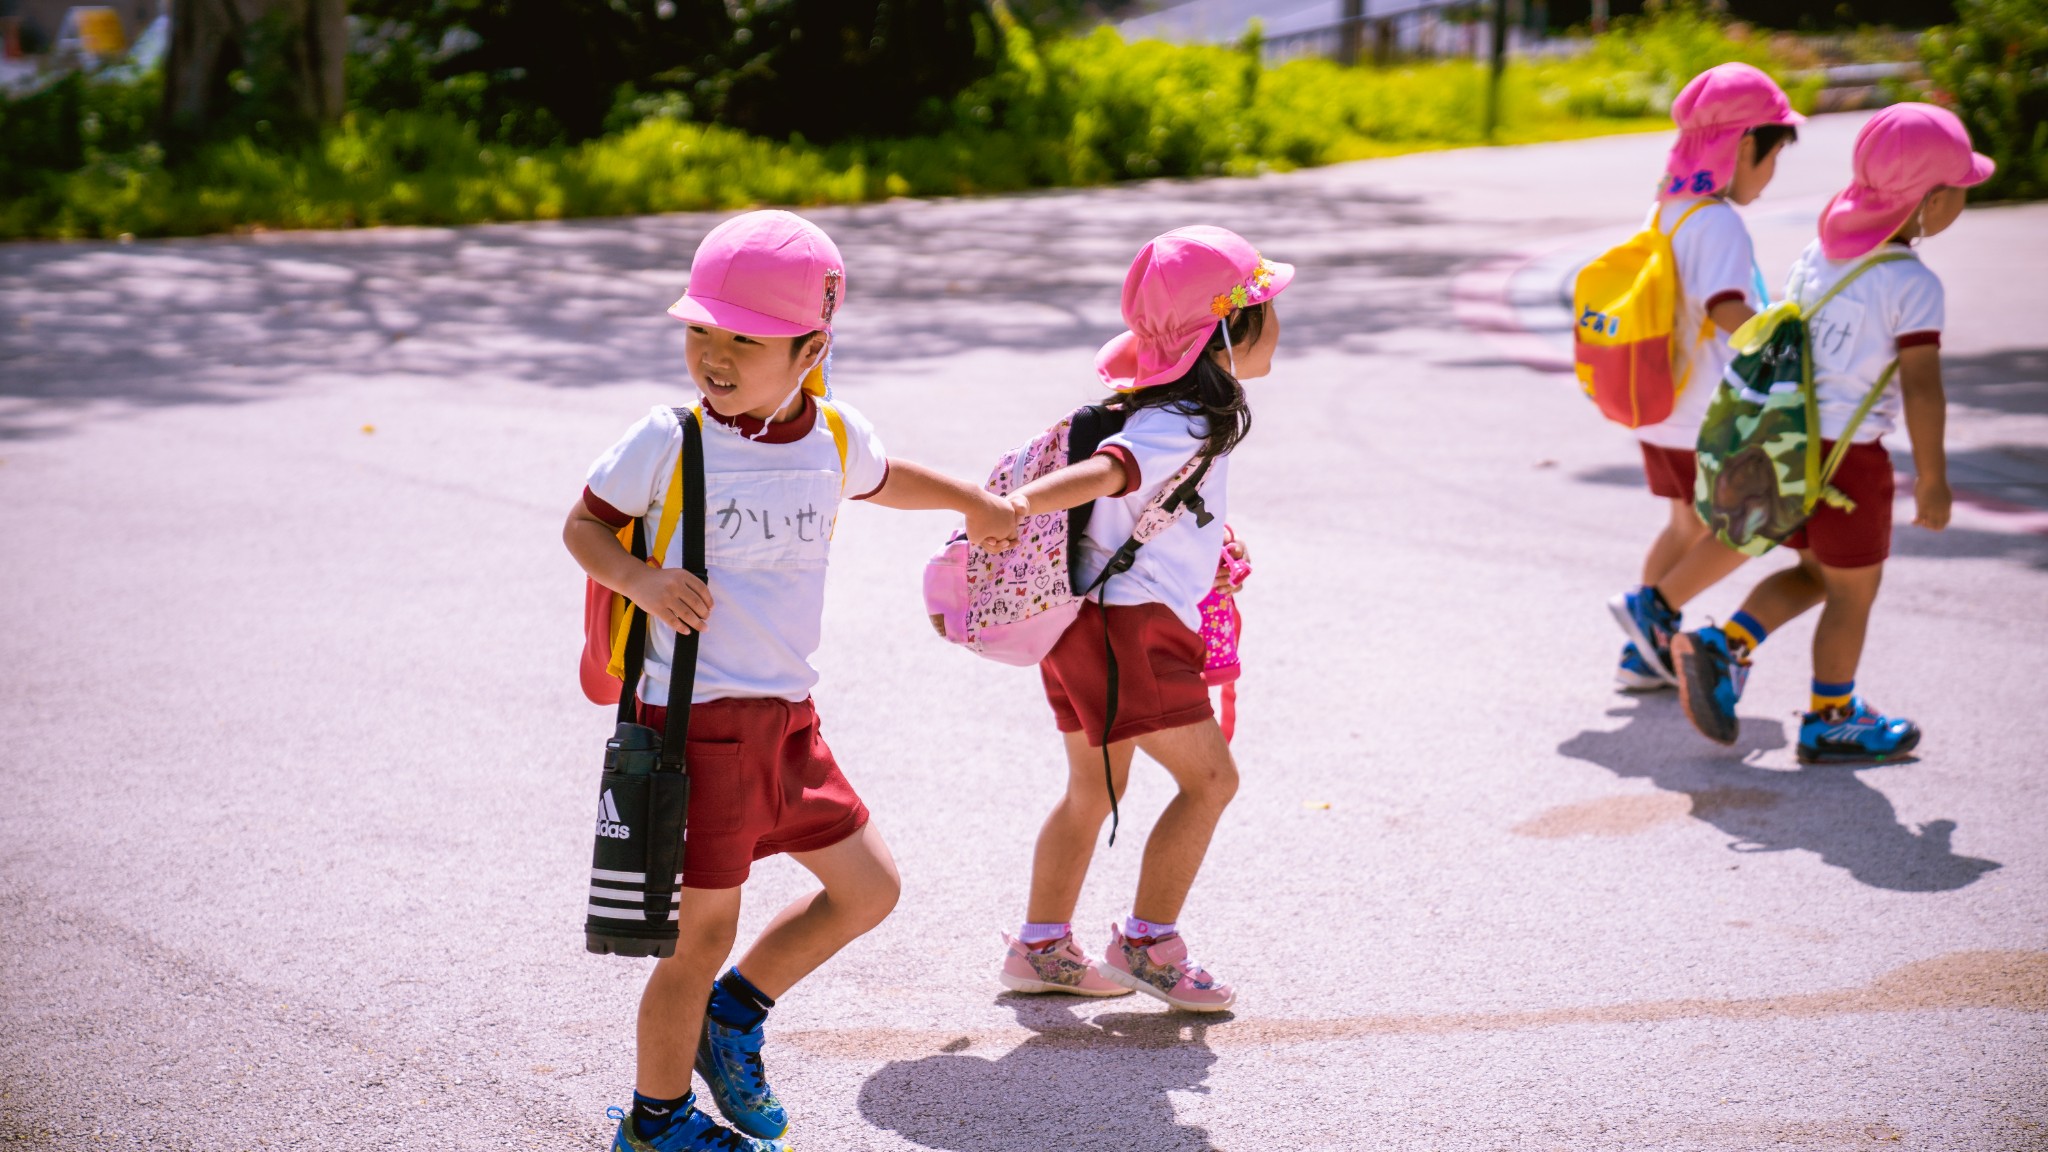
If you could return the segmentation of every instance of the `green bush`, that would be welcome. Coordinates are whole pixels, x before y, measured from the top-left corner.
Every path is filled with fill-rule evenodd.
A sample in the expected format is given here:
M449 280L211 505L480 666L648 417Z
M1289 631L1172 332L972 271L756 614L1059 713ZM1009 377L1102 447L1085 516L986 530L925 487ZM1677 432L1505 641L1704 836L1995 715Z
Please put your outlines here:
M1996 199L2048 198L2048 0L1957 0L1959 23L1931 31L1923 43L1923 60L1934 89L1933 98L1954 110L1967 126L1976 148L1995 159L1999 169L1978 193Z
M865 201L893 196L984 193L1160 176L1241 175L1419 149L1480 143L1486 76L1480 64L1454 61L1390 68L1343 68L1317 59L1262 68L1256 48L1126 43L1112 31L1041 40L999 12L992 72L928 113L928 135L822 145L764 138L663 113L659 97L649 97L645 119L615 116L613 132L576 146L518 147L505 141L483 108L444 88L423 110L355 111L313 143L286 145L243 138L203 147L172 168L145 136L154 111L154 77L124 86L76 80L0 108L0 139L10 160L0 176L0 237L155 235L229 230L468 222ZM1731 57L1776 67L1760 43L1729 40L1715 23L1681 9L1627 25L1577 58L1511 65L1503 92L1501 140L1520 142L1665 126L1669 100L1686 77ZM378 82L401 87L426 77L427 61L397 57L377 62ZM88 140L88 110L99 126Z

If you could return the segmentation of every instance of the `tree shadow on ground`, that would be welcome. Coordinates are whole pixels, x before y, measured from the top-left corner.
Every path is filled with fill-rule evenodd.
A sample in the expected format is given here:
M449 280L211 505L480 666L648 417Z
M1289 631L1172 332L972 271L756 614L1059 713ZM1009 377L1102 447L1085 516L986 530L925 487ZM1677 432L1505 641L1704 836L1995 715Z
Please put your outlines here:
M2048 414L2048 348L2027 348L1972 355L1943 354L1941 358L1944 389L1950 403L1985 410L2016 414Z
M1559 753L1598 765L1624 779L1647 779L1659 789L1689 797L1691 817L1709 823L1730 837L1729 851L1744 853L1807 851L1871 887L1908 892L1945 892L1965 887L2000 863L1954 854L1950 841L1957 824L1945 818L1910 828L1900 822L1891 801L1847 766L1806 766L1795 772L1760 768L1743 761L1752 753L1783 749L1788 741L1783 722L1744 719L1741 739L1733 749L1718 749L1693 732L1674 695L1640 698L1607 714L1627 720L1618 730L1586 730L1558 745Z
M1169 1092L1206 1092L1205 1080L1216 1058L1207 1045L1206 1029L1229 1016L1202 1017L1176 1012L1113 1012L1083 1018L1072 998L1005 996L1002 1001L1033 1036L995 1060L969 1054L964 1036L924 1059L890 1062L868 1078L858 1097L865 1120L923 1147L960 1152L1001 1152L1050 1148L1112 1152L1210 1152L1212 1145L1206 1129L1178 1121Z

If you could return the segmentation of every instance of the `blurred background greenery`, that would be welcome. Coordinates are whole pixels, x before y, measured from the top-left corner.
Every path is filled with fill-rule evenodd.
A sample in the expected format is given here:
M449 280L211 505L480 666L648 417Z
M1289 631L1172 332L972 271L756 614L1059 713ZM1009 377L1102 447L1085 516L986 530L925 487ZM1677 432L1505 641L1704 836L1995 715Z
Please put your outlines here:
M1276 62L1254 26L1234 45L1126 40L1085 0L351 0L334 112L292 95L309 68L246 36L195 76L188 40L175 40L165 63L114 60L40 69L0 100L0 238L191 234L242 229L460 223L1001 191L1157 176L1243 174L1481 141L1486 71L1477 59L1397 60L1349 66L1310 55ZM2037 197L2048 184L2048 0L1962 0L1917 8L1892 4L1954 21L1921 37L1817 28L1814 14L1785 6L1809 36L1778 34L1714 9L1676 3L1613 19L1602 34L1543 26L1540 47L1510 59L1498 141L1520 142L1668 126L1668 102L1689 76L1720 61L1744 59L1778 76L1803 108L1821 99L1827 64L1872 70L1879 98L1926 97L1954 104L2002 167L1994 194ZM1575 15L1565 2L1522 12L1523 25ZM297 0L310 21L339 0ZM1483 7L1447 8L1449 19L1478 23ZM187 0L197 9L271 0Z

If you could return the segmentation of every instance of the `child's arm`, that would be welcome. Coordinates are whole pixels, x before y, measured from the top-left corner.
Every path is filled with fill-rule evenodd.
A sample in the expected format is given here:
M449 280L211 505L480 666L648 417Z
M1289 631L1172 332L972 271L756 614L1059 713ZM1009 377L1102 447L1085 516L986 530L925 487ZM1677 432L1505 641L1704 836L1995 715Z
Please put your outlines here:
M1911 440L1915 471L1916 525L1938 531L1945 528L1950 521L1952 498L1946 475L1945 434L1945 393L1941 374L1938 344L1916 344L1900 350L1898 371L1906 424Z
M625 597L680 634L704 628L713 604L707 585L687 570L651 567L635 557L618 541L617 528L594 515L580 499L571 510L563 530L563 541L572 555L592 579Z
M1740 298L1722 300L1709 311L1709 316L1714 325L1723 332L1731 334L1756 314L1756 311Z
M1100 498L1116 495L1127 487L1126 467L1121 458L1113 453L1105 451L1046 475L1018 489L1009 496L1009 504L1018 520L1051 512L1067 510Z
M1017 520L1004 500L979 487L904 459L890 458L883 486L865 498L873 504L904 510L948 509L966 516L968 536L986 551L1001 552L1015 545L1017 537Z

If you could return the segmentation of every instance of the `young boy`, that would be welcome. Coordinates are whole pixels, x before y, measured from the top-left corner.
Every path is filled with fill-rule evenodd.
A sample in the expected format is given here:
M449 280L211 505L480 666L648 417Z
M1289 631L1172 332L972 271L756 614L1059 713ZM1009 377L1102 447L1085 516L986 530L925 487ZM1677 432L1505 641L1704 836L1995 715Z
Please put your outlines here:
M840 253L821 229L787 212L751 212L723 223L705 238L693 260L688 291L669 311L687 325L686 363L701 396L707 525L683 524L660 567L636 561L615 534L634 517L645 517L651 539L684 436L675 411L657 406L592 466L584 494L569 513L563 540L586 573L650 613L645 673L636 687L641 722L659 731L665 723L675 633L693 628L701 633L688 746L692 782L675 955L656 963L639 1005L637 1086L630 1115L619 1108L614 1152L766 1152L780 1148L787 1114L766 1079L760 1056L766 1011L804 976L888 915L900 886L890 851L821 737L810 692L818 677L807 661L819 642L828 553L842 496L905 509L949 509L964 514L979 538L1014 535L1009 504L974 486L886 455L869 423L849 405L830 403L844 429L844 461L823 405L822 367L846 284ZM713 982L734 944L741 896L752 861L785 852L815 875L823 887L782 909L735 967ZM708 584L680 567L683 533L703 530L707 537ZM746 1136L719 1125L696 1109L690 1081L694 1063L720 1112Z
M1813 642L1810 708L1802 719L1796 755L1804 763L1874 761L1911 752L1921 732L1910 720L1884 716L1855 695L1855 676L1891 538L1894 483L1890 457L1880 437L1896 429L1902 408L1915 463L1915 524L1938 531L1946 527L1952 510L1944 457L1945 400L1938 356L1945 297L1940 279L1914 256L1911 245L1948 228L1964 208L1966 188L1990 178L1995 163L1972 149L1967 131L1955 114L1931 105L1907 102L1879 112L1859 132L1853 155L1854 180L1822 211L1818 238L1794 264L1786 298L1815 301L1874 257L1908 256L1868 266L1811 318L1813 374L1824 454L1847 432L1852 443L1830 483L1855 505L1850 511L1824 501L1787 544L1798 550L1799 564L1761 580L1729 623L1678 636L1673 645L1686 710L1703 733L1724 744L1735 741L1735 713L1753 653L1770 632L1817 604L1823 605ZM1894 359L1899 367L1862 422L1849 431L1853 417Z
M1615 596L1609 604L1630 640L1623 650L1615 680L1626 691L1652 691L1675 685L1667 653L1683 601L1736 568L1743 556L1712 541L1694 508L1695 448L1701 422L1733 354L1725 338L1764 304L1751 239L1734 206L1752 203L1772 180L1779 149L1797 139L1798 116L1779 87L1760 69L1733 62L1707 70L1687 84L1672 105L1680 132L1659 187L1656 226L1670 234L1681 290L1673 331L1680 343L1682 391L1668 419L1636 429L1650 492L1667 500L1667 521L1645 556L1640 588ZM1684 594L1663 584L1683 562Z

